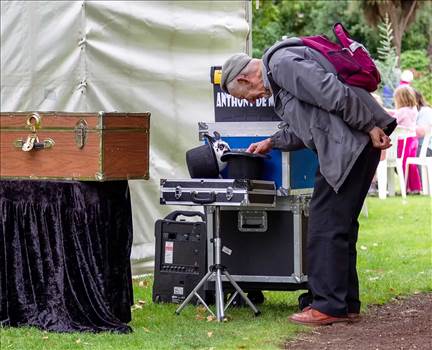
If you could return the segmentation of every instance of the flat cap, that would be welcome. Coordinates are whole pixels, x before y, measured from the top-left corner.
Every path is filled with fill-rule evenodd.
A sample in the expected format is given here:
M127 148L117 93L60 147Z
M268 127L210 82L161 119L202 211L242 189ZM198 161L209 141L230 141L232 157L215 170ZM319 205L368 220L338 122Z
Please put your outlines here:
M222 67L222 73L220 86L223 92L228 92L227 85L238 76L241 71L245 68L252 58L247 55L248 54L240 53L232 56L226 60Z

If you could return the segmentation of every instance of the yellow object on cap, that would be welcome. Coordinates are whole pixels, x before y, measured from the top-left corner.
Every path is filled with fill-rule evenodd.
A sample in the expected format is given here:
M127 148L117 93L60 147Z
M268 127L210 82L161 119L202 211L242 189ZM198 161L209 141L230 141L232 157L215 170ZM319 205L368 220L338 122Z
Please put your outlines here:
M214 73L213 80L214 84L220 84L221 82L222 71L220 69L216 69L215 71L214 69Z

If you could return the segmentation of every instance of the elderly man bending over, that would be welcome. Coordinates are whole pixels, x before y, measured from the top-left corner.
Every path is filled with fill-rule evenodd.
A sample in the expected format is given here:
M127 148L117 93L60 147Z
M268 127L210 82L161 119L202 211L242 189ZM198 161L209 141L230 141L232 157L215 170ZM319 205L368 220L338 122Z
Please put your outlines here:
M338 78L334 67L318 52L302 45L300 39L292 38L276 44L268 50L262 59L253 59L244 54L237 54L228 59L222 67L221 89L236 97L253 103L257 98L274 96L275 111L286 125L267 139L249 146L248 152L267 153L273 148L292 151L306 147L316 152L319 162L314 184L314 189L309 210L309 226L307 250L308 266L308 284L311 295L311 303L300 312L291 316L290 321L308 325L320 325L351 321L358 318L360 311L359 288L356 266L356 244L359 226L358 217L380 158L381 150L390 147L389 135L396 126L396 122L375 100L368 92L360 88L345 85Z

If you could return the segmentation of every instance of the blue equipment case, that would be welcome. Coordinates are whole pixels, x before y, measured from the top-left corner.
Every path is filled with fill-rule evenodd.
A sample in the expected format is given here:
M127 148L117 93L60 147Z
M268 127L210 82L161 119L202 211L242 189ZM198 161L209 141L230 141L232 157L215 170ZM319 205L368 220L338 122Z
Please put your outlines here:
M312 193L315 175L318 164L317 156L312 150L306 149L290 152L285 152L278 150L273 150L268 154L272 157L265 161L265 165L264 180L274 181L278 190L278 195L291 195L308 194ZM199 123L199 130L200 140L204 140L203 135L208 134L212 135L215 131L221 135L221 139L227 142L230 146L232 150L238 151L247 149L250 144L268 138L278 130L280 122L233 122ZM225 170L221 176L225 178Z

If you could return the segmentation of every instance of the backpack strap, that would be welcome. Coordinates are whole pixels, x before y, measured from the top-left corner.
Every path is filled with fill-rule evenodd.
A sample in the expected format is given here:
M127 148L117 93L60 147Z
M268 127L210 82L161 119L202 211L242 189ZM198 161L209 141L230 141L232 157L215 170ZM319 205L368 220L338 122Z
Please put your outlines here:
M345 29L341 23L335 23L333 27L333 31L336 37L342 46L342 47L349 48L351 43L354 41L350 39L350 36L346 29Z
M353 40L351 38L348 32L341 23L335 23L333 27L333 31L336 37L340 43L343 47L348 48L353 53L359 48L363 49L365 52L369 54L368 50L366 49L364 45Z
M284 40L280 42L265 50L265 54L263 56L262 60L267 72L267 77L270 83L274 97L278 93L281 88L275 83L272 77L272 73L270 69L269 64L271 58L275 52L282 48L296 46L304 46L300 38L293 37Z

